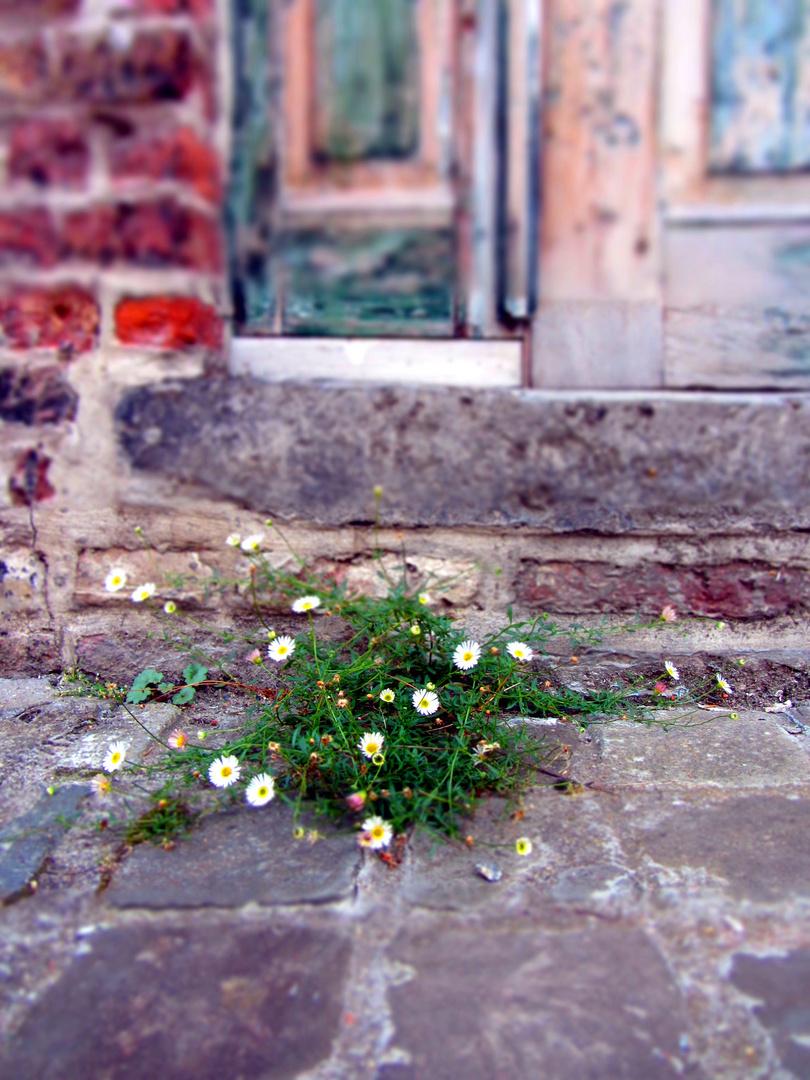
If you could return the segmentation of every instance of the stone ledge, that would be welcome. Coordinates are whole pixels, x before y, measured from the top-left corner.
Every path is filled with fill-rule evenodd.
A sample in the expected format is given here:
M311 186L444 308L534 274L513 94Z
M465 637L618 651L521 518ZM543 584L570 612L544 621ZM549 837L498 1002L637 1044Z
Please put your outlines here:
M810 435L810 395L730 395L678 393L561 393L300 383L267 384L247 379L217 379L154 384L126 392L117 409L118 438L132 467L205 487L256 510L332 525L367 522L373 518L372 488L384 486L383 522L398 525L532 526L559 533L626 534L635 531L761 531L810 528L810 475L805 462Z

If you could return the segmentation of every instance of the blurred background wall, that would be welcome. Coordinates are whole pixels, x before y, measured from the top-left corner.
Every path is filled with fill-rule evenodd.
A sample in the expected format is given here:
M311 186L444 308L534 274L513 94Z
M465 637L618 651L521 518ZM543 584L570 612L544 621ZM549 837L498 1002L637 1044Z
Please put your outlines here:
M455 610L625 614L673 603L683 613L794 632L810 601L806 544L810 247L810 33L805 0L95 0L0 0L0 458L2 654L4 670L114 669L122 635L140 648L146 623L125 599L102 590L107 569L124 565L133 579L152 575L133 527L149 531L171 566L204 577L236 557L222 542L236 525L255 533L268 513L288 520L302 549L340 577L367 582L372 487L383 483L384 543L451 573L477 562L451 600ZM209 604L202 585L180 598L191 607Z

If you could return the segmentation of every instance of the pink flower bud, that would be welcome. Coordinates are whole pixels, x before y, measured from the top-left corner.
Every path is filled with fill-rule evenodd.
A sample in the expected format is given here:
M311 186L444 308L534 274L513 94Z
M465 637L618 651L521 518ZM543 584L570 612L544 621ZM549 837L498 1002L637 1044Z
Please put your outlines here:
M365 791L355 792L346 797L347 804L352 811L357 812L361 811L365 805L367 797Z

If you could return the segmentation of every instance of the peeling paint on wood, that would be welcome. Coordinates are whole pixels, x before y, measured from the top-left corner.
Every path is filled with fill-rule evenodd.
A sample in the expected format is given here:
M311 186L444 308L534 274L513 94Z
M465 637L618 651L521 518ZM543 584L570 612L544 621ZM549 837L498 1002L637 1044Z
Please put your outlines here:
M779 172L805 168L810 164L810 32L807 16L807 0L714 0L712 34L712 81L710 165L712 170L740 173Z

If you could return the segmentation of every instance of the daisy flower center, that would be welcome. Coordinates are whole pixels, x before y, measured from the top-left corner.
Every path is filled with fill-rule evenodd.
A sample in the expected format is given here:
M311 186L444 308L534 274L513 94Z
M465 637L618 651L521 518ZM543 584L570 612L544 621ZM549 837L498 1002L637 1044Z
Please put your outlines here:
M463 654L463 659L466 663L467 662L473 659L473 653L470 651L468 651Z
M378 745L374 742L368 742L366 745L366 750L373 755L373 754L377 753L379 749Z
M430 704L429 700L427 698L423 698L419 703L419 708L429 708Z
M268 788L265 786L259 787L257 794L261 798L267 797L268 792Z
M385 831L382 826L375 826L371 832L372 839L377 840L383 838Z
M112 756L111 761L113 764L117 764L121 758L121 757L120 753L115 752Z
M221 777L226 777L230 776L232 771L230 767L226 766L223 766L220 771Z
M279 655L285 655L287 651L288 651L286 646L281 645L277 647L277 651Z

